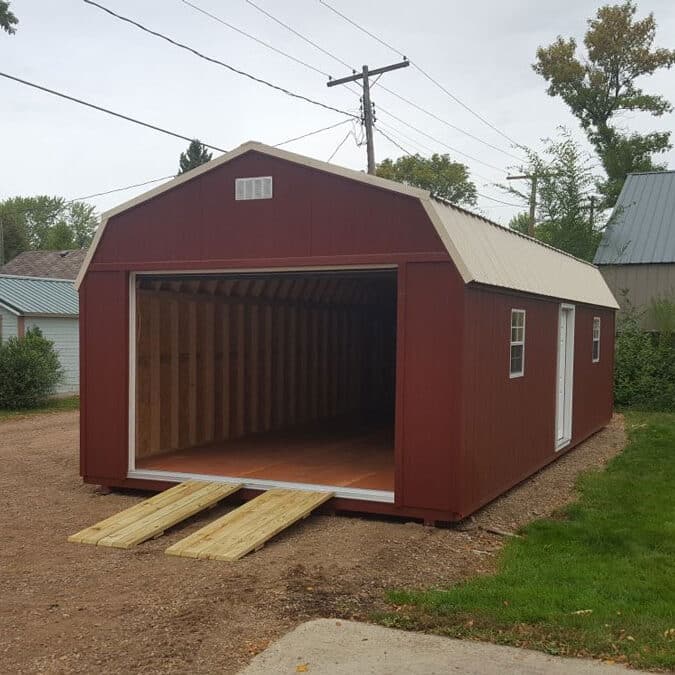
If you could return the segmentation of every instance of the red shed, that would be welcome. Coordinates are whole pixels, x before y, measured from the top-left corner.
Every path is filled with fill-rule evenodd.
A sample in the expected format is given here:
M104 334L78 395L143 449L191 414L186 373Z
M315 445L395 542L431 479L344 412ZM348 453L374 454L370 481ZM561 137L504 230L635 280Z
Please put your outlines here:
M79 277L81 332L81 472L85 481L112 486L159 488L190 478L243 482L250 494L276 486L333 490L335 508L452 522L469 514L604 427L611 418L615 300L596 267L456 207L440 203L421 190L251 142L106 214Z

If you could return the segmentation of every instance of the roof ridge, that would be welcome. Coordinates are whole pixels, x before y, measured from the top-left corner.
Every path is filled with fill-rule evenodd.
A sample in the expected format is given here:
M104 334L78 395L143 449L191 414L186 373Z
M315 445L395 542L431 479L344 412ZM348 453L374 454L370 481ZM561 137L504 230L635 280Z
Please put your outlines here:
M58 282L65 283L69 283L72 285L75 281L72 279L68 279L53 277L39 277L28 275L17 275L4 273L0 272L0 279L5 278L20 279L38 281Z
M643 175L675 174L675 169L666 169L662 170L640 171L632 172L628 172L629 177L630 176Z
M477 218L496 228L522 238L530 241L543 247L566 256L594 268L598 268L595 264L589 261L577 257L563 250L541 241L535 238L508 227L503 226L488 218L482 215L438 197L432 195L432 199L447 207L460 211Z

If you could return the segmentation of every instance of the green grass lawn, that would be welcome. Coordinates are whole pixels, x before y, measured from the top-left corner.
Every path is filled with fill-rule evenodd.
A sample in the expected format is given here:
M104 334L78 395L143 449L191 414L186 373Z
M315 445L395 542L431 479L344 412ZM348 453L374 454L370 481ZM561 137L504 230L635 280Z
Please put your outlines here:
M79 409L79 396L70 396L70 397L50 399L44 406L32 409L0 409L0 420L22 416L26 416L45 413L75 410Z
M477 578L456 588L415 593L399 591L389 593L396 610L375 618L386 625L426 630L447 635L539 649L554 654L592 656L644 668L675 669L675 414L630 412L625 415L630 445L603 470L584 475L579 482L580 500L563 511L560 518L536 521L522 530L523 538L509 541L502 554L497 575Z

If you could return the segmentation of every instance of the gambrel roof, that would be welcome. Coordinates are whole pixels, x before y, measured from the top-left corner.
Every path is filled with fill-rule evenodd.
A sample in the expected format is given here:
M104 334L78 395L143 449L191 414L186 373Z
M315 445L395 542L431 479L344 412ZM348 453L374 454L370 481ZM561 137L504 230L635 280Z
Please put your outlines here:
M363 183L418 199L465 283L477 283L611 308L619 308L597 267L463 209L440 202L432 197L428 191L334 165L251 141L104 214L98 231L76 281L76 287L80 285L108 223L112 217L197 177L248 152L255 152Z

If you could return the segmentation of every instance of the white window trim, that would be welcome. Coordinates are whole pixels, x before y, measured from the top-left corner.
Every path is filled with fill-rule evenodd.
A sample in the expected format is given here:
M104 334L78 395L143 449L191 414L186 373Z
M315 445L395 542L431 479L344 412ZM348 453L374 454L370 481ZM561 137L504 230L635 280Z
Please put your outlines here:
M525 368L525 350L526 328L526 309L512 308L510 313L509 336L509 375L510 379L520 378L524 376ZM522 340L518 341L512 341L513 321L514 313L521 313L523 317L523 329ZM522 359L521 370L518 372L511 372L511 352L513 346L518 346L522 345Z
M593 317L592 332L592 363L600 363L601 345L601 318L597 316ZM594 347L597 340L597 358L593 357ZM597 339L595 336L595 324L597 320L598 332Z

